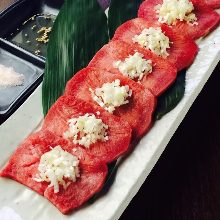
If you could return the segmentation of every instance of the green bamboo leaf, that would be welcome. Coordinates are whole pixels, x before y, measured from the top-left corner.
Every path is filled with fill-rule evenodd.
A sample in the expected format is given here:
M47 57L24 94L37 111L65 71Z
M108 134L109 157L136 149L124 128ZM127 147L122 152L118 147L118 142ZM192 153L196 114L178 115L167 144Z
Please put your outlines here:
M99 196L100 196L103 191L108 190L111 186L115 178L117 171L118 166L117 161L118 160L113 161L112 163L108 164L108 174L107 174L103 188L100 192L97 193L89 199L88 203L92 204L93 203L94 203Z
M117 160L113 161L112 163L108 164L108 172L105 182L105 186L109 185L109 183L113 181L115 177L117 170L118 166L117 165Z
M139 7L144 0L111 0L111 1L108 14L108 20L109 34L111 39L114 35L115 31L120 25L129 20L137 17Z
M183 71L178 72L177 78L170 88L169 88L158 98L157 102L157 106L154 113L154 119L157 120L161 119L163 116L175 108L180 101L184 95L185 89L185 85L186 69L181 70Z
M53 27L48 46L42 93L43 114L46 115L51 106L64 92L65 86L68 80L77 72L88 65L89 62L97 51L105 44L109 41L106 15L104 13L97 0L66 0L61 9L57 17Z

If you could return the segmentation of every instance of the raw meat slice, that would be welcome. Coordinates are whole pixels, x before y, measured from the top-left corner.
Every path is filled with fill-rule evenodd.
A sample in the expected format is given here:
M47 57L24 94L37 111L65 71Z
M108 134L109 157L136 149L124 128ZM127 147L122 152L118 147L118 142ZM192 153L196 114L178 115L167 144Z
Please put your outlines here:
M187 36L193 39L196 39L201 37L205 35L219 22L220 18L219 14L215 11L207 6L205 3L200 0L191 0L194 6L194 10L191 12L196 15L197 19L198 25L194 25L192 26L186 23L187 22L177 21L177 24L172 26L173 28L177 30L179 34L182 34ZM150 22L155 22L159 19L155 16L157 15L155 10L154 9L156 5L164 3L163 2L163 0L145 0L141 5L138 12L138 17L140 18L144 18Z
M81 148L85 149L85 151L97 157L102 161L108 163L116 159L125 153L126 153L129 147L131 136L131 128L129 124L120 118L112 115L100 107L90 103L82 100L85 96L85 94L89 95L87 91L83 91L83 97L77 98L81 95L67 96L61 96L51 108L48 113L45 119L42 129L46 129L52 132L57 136L63 137L63 135L69 128L67 121L72 118L77 118L86 114L87 113L92 113L98 118L102 119L103 123L109 126L107 132L109 139L105 142L99 141L87 148L83 146L77 145ZM70 141L73 149L76 145ZM78 84L81 86L82 82ZM96 113L100 111L100 114ZM77 88L75 91L77 92Z
M149 90L145 88L141 85L126 77L119 75L114 74L103 70L88 67L78 72L67 84L65 92L68 95L70 95L76 98L82 99L94 104L98 105L93 99L91 93L89 90L90 87L94 92L96 88L102 87L104 83L110 82L111 83L117 79L121 80L120 81L122 86L127 85L132 89L132 96L130 100L129 98L129 103L115 108L114 115L118 116L129 123L132 129L132 141L139 139L143 135L144 135L149 128L151 124L151 120L152 114L155 108L156 100L153 94ZM119 127L116 129L121 131L122 127Z
M144 55L144 59L148 60L152 60L153 71L143 78L140 82L144 87L148 89L156 96L158 96L164 91L172 84L176 77L177 71L174 65L162 58L156 55L150 51L140 48L139 47L138 52ZM119 60L124 61L129 55L133 55L137 51L135 47L124 42L119 40L115 40L104 46L98 51L91 61L88 66L97 68L101 69L117 74L122 74L118 68L114 68L113 63Z
M205 3L210 7L214 9L216 9L220 8L220 1L218 0L205 0ZM200 1L203 2L203 0Z
M101 162L95 157L86 153L86 152L79 148L74 152L71 145L69 145L67 141L56 136L48 131L39 131L29 136L20 146L14 153L9 161L8 165L1 171L0 176L3 177L7 177L11 178L20 183L27 186L33 190L44 196L54 204L63 214L67 214L71 210L79 206L85 202L93 195L101 189L104 183L105 178L107 174L107 167L105 163ZM53 147L59 145L65 150L77 157L82 156L80 160L80 176L76 182L72 182L65 191L60 185L60 193L54 193L53 187L47 187L51 183L43 182L37 182L32 178L36 178L36 174L39 174L38 167L40 160L41 156L45 153L51 150L50 146Z
M121 40L127 43L132 44L139 50L140 46L136 43L134 44L132 39L136 35L140 35L142 31L146 28L147 29L151 27L161 27L162 30L172 43L170 43L170 48L166 50L169 54L166 59L175 65L178 71L182 70L182 69L190 64L193 60L196 54L198 48L195 42L191 39L183 35L181 35L176 31L166 25L164 25L158 22L150 22L142 18L137 18L129 21L121 25L116 31L113 39L111 40Z

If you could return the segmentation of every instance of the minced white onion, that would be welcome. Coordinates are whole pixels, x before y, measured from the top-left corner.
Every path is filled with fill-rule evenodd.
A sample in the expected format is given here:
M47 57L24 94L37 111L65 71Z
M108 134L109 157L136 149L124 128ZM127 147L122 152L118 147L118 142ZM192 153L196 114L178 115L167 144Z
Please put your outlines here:
M169 25L175 25L177 21L178 20L182 21L186 21L189 25L198 25L197 20L197 19L194 13L191 13L194 9L193 3L191 1L185 0L163 0L163 4L158 4L155 8L159 22L168 24Z
M69 126L69 130L62 134L65 139L68 139L73 138L73 143L85 146L87 148L89 148L91 144L96 143L98 140L103 141L109 140L108 139L107 133L108 125L105 125L102 121L102 119L98 119L94 114L88 114L88 113L83 116L79 116L78 118L73 118L69 120L68 121Z
M54 193L58 193L59 191L59 184L63 186L65 190L71 183L70 181L71 181L75 182L77 177L80 177L79 162L78 158L74 156L66 151L65 151L59 146L54 147L56 148L51 148L51 151L48 152L42 155L40 161L38 168L40 172L40 174L36 176L38 178L33 178L35 181L40 182L45 181L50 183L49 187L54 187Z
M169 55L167 52L167 48L170 48L169 43L169 39L162 31L160 27L155 28L151 27L147 29L145 29L143 30L140 35L135 35L133 39L132 39L135 44L136 42L142 47L150 50L154 53L161 57L165 58Z
M132 90L128 88L130 87L128 85L122 86L120 86L120 81L121 80L117 79L111 83L106 83L100 88L96 88L95 92L90 88L89 90L91 91L93 99L102 107L111 113L115 110L115 107L118 107L125 104L129 103L129 99L128 101L127 98L132 96Z
M113 65L116 69L117 67L121 73L125 76L132 79L138 78L138 82L139 81L146 75L152 72L152 62L151 60L147 60L143 58L145 56L142 54L137 52L136 51L134 55L128 55L130 56L123 61L119 60L113 63Z

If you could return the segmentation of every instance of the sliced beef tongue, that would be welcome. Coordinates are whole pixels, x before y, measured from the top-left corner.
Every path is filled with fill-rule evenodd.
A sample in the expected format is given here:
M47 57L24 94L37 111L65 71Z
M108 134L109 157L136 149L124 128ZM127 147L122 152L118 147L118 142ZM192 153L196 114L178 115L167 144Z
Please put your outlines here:
M108 72L107 71L89 67L80 71L68 82L66 87L65 94L70 95L75 98L82 99L93 104L94 105L98 105L98 103L94 101L90 89L94 91L98 88L102 87L106 83L111 83L116 80L119 79L122 86L128 85L132 91L132 95L129 99L129 103L126 104L116 108L113 114L128 122L132 129L132 141L140 139L147 131L150 128L152 115L156 104L156 98L148 89L144 88L141 84L137 83L130 79L121 75ZM122 126L118 127L118 125L116 131L121 132L122 137L123 135Z
M72 146L65 140L44 129L29 136L14 153L9 161L8 165L1 171L0 176L11 178L20 183L27 186L38 193L44 196L49 200L64 214L86 202L87 200L102 188L107 172L107 167L105 163L101 162L98 158L88 154L80 148L76 147L76 151L72 151ZM54 187L48 187L50 183L44 181L39 183L35 179L39 173L38 167L42 155L58 145L62 147L62 149L67 151L75 156L79 158L80 177L77 178L76 182L72 182L65 190L61 185L59 193L54 193Z
M193 4L195 9L191 12L194 13L197 18L196 23L197 21L198 25L190 25L183 21L179 21L174 25L172 25L172 28L177 30L179 34L182 34L187 36L193 39L197 39L204 36L209 33L209 32L212 28L216 26L220 19L220 17L218 13L211 8L206 4L207 2L214 7L218 7L220 6L220 2L217 0L216 2L212 0L211 1L207 0L208 1L196 0L190 0ZM148 20L148 22L154 22L158 21L158 18L156 13L155 6L159 4L163 4L163 0L145 0L141 5L138 12L138 17L141 18Z
M169 55L169 56L166 57L167 60L175 65L178 71L182 70L182 69L190 64L193 60L197 52L197 46L195 42L189 38L183 35L179 34L179 33L168 26L162 24L158 22L156 22L148 21L142 18L137 18L129 21L121 25L116 31L114 36L112 40L121 40L136 47L137 49L141 48L138 43L133 43L133 39L135 35L140 35L143 30L151 27L156 28L160 27L164 33L169 39L170 43L170 47L167 51Z
M140 48L137 49L135 46L131 45L119 40L114 40L102 47L96 54L91 61L88 66L97 68L105 70L113 73L122 75L118 68L114 68L114 63L119 60L124 62L125 59L129 57L129 55L133 55L137 52L143 55L144 60L152 60L152 72L143 77L140 82L144 87L148 89L156 96L158 96L164 91L172 84L176 77L177 73L175 66L163 58L156 55L150 51Z
M108 163L113 161L122 155L126 153L129 147L131 136L131 128L129 124L124 120L109 113L105 110L98 106L93 103L92 104L93 100L88 100L92 103L82 101L87 99L83 98L89 96L91 92L86 90L80 91L80 88L83 89L83 85L78 80L78 88L69 88L69 92L70 91L74 92L73 96L64 95L59 98L49 111L46 117L42 128L53 132L56 136L63 137L63 133L69 130L68 120L72 118L77 118L86 114L86 113L93 114L98 118L102 119L103 123L108 126L107 132L108 140L104 141L98 141L87 148L81 145L74 145L71 139L68 140L72 144L72 148L77 146L83 149L87 152L97 157L102 161ZM75 93L79 93L83 94L81 98L77 98L81 95Z

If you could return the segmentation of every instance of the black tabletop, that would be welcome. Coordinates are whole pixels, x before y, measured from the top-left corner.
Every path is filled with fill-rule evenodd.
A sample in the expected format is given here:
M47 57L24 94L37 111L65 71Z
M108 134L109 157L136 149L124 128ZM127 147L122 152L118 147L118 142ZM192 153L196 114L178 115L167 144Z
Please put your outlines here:
M141 188L122 215L120 220L214 220L220 220L220 89L220 62L194 103L181 124L167 146L164 152Z

